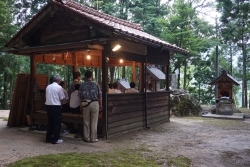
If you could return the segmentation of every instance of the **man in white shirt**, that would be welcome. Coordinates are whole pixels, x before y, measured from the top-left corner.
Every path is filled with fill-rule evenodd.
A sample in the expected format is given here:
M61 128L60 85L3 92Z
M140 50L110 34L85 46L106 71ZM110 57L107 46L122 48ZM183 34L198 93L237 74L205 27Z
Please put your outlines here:
M47 112L48 124L46 135L46 142L54 144L59 144L63 142L63 140L59 140L60 133L61 127L61 102L65 97L62 87L59 84L61 80L62 79L58 76L54 76L53 79L53 83L47 86L46 91L46 101L45 103Z
M80 84L76 84L75 86L75 90L76 91L72 92L70 99L70 107L71 111L73 114L77 114L80 113L80 106L81 100L78 96L78 95Z
M125 92L127 93L138 93L139 91L135 89L136 84L133 82L131 82L130 85L131 88L130 89Z

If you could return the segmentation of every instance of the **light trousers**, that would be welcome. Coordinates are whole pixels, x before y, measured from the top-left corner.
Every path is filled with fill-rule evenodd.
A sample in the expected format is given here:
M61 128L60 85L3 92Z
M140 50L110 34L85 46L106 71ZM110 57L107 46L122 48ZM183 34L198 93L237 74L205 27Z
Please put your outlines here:
M99 109L99 105L98 101L93 101L87 106L86 107L82 107L83 119L83 128L84 140L90 142L91 142L97 139L97 127L98 121Z

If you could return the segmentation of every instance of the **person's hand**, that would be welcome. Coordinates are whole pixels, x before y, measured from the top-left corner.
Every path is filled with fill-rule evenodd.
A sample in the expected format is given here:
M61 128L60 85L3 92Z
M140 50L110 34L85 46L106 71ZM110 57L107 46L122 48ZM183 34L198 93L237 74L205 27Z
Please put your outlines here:
M99 111L102 111L103 108L102 105L99 105Z

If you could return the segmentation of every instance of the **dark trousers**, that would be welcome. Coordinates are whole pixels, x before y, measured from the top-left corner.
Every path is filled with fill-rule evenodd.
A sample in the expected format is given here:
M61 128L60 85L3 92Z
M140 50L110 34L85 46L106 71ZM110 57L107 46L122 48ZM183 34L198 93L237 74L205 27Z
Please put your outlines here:
M62 112L61 110L62 114L64 112L69 112L70 110L69 104L67 103L65 104L63 104L62 107Z
M56 143L59 138L61 129L61 106L51 105L46 105L47 115L48 123L46 135L46 142Z
M80 106L76 107L78 108L70 108L70 109L72 113L73 114L80 114L81 113L80 110Z

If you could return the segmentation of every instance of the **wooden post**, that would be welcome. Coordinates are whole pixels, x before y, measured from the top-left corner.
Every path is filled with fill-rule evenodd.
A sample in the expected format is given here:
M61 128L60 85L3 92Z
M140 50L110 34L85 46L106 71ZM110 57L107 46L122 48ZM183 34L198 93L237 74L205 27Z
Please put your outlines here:
M77 72L78 71L77 60L77 56L75 52L72 53L73 57L72 55L73 63L74 64L72 69L73 79L74 81L74 72Z
M147 77L145 76L144 75L144 64L142 61L140 64L140 92L144 92L144 84L145 86L144 81L144 77Z
M102 133L105 138L108 139L108 128L107 123L108 119L107 106L107 97L108 75L108 65L106 59L107 61L107 55L110 54L111 48L110 50L110 45L106 45L104 48L104 50L102 52L102 103L103 107L102 112L102 122L103 120L102 127Z
M136 71L136 65L134 61L133 60L132 67L132 81L135 82L136 82L136 74L137 76Z
M35 108L34 97L33 90L35 81L36 69L35 55L31 55L30 58L30 88L29 86L30 97L31 101L30 99L30 114L31 124L33 124L33 115Z
M169 70L170 62L170 52L168 52L167 57L167 62L165 66L165 83L166 81L165 87L166 85L165 91L168 91L168 95L167 93L168 99L168 109L167 110L169 117L170 120L170 99L169 84L169 78L170 68Z
M169 64L170 56L169 52L170 54L170 52L169 51L167 57L168 57L166 66L165 67L165 79L166 85L165 83L166 87L165 90L168 91L169 91L169 84L170 86L169 81L169 66L170 62Z

